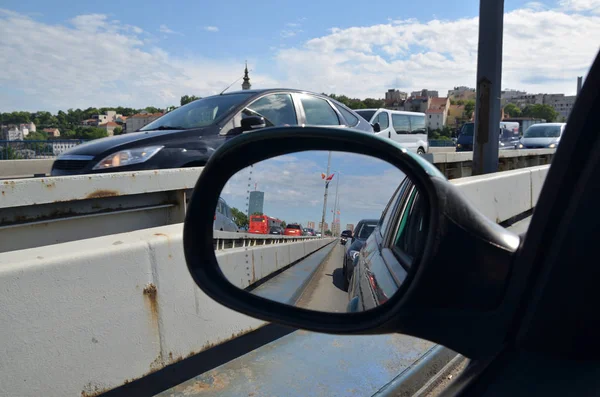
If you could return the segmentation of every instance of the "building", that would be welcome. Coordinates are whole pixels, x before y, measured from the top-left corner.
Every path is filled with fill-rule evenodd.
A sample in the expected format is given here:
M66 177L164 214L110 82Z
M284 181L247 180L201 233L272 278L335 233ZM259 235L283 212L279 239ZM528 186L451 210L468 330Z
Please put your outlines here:
M120 124L119 124L115 122L106 122L108 123L100 124L99 123L98 128L104 129L107 133L108 136L113 136L114 134L114 130L116 127L120 127Z
M324 229L324 231L329 230L329 226L327 222L324 223L324 224L321 222L319 222L319 226L318 230L320 231L321 230L321 226L324 225L323 231Z
M440 98L438 97L432 97L429 103L429 108L425 111L426 115L426 124L429 130L443 129L446 124L447 120L447 116L450 105L449 98L445 97Z
M129 132L134 132L162 116L164 113L140 113L130 116L126 120L124 131Z
M258 191L250 191L249 198L249 204L248 215L251 215L257 213L263 214L264 206L264 192Z
M467 121L464 115L465 108L464 105L450 105L448 109L446 121L446 126L453 128L458 128Z
M475 88L472 88L464 86L457 86L459 87L455 87L451 90L448 90L448 92L447 96L450 98L457 100L468 100L475 99L476 92Z
M313 221L308 221L306 227L310 229L315 229L315 222Z
M341 233L339 220L335 219L337 220L332 224L332 235L335 236L339 236Z
M408 97L408 94L395 89L389 89L385 94L385 107L391 109L395 109L401 107Z
M4 135L5 140L12 141L16 141L23 140L24 138L23 133L18 127L14 126L10 126L4 131L6 131Z
M526 92L510 89L505 90L501 91L501 105L503 106L507 103L512 103L512 100L519 97L523 96L527 94Z
M424 113L430 106L432 98L423 96L424 97L419 96L415 97L411 97L407 99L404 103L402 108L397 110L399 110L418 112Z
M433 90L423 89L419 91L415 91L411 92L411 97L422 97L435 98L439 96L439 94L437 90Z
M251 87L250 79L248 74L247 63L245 68L243 81L242 86L242 90L249 90Z
M50 137L55 137L53 138L60 137L60 133L59 129L55 128L44 128L43 131Z
M354 224L347 224L346 226L346 230L351 230L349 231L354 232Z
M575 103L576 96L566 96L563 94L545 94L543 101L544 103L553 107L555 111L559 113L559 119L563 117L566 119L568 118L573 107Z

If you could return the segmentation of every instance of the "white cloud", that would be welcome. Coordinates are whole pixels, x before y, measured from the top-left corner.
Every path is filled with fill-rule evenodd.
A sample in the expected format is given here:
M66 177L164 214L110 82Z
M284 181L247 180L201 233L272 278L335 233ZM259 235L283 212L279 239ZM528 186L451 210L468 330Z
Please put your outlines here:
M572 10L578 12L589 11L596 14L600 14L600 0L562 0L559 3L564 9L568 10Z
M166 25L165 24L161 24L159 27L159 31L162 33L169 34L182 34L179 32L177 32L171 29Z
M215 26L205 26L204 29L205 31L212 32L218 32L219 30L219 28Z
M308 40L303 46L281 50L276 57L280 70L287 75L286 85L359 97L382 97L387 88L397 88L408 91L424 88L438 89L442 95L456 85L475 86L477 58L478 18L463 18L454 21L434 20L422 22L411 19L364 27L332 28L330 34ZM514 87L531 92L562 92L574 95L577 76L586 74L599 48L597 40L592 39L600 36L600 17L555 10L536 10L531 4L527 7L506 13L504 30L503 87ZM586 4L571 4L580 8L590 8L593 4L588 0Z
M25 15L2 9L0 16L0 107L1 111L24 110L49 110L54 112L60 109L111 106L119 105L137 107L154 106L163 107L178 104L181 96L187 94L204 96L218 93L243 73L244 59L211 59L200 56L187 58L177 57L155 46L146 36L141 29L115 22L104 15L97 14L76 16L68 25L42 23ZM252 81L254 88L274 86L274 80L268 76L253 72ZM252 64L258 66L259 61L248 59Z

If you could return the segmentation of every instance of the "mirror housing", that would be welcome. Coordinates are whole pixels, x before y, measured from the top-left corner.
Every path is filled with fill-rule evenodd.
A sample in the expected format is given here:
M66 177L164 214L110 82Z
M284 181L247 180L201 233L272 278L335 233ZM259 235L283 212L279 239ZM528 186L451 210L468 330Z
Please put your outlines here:
M505 333L515 314L502 308L511 290L509 284L514 256L520 246L520 238L485 217L466 198L433 164L385 138L348 129L313 127L275 127L240 136L225 143L214 152L200 176L188 205L183 236L185 257L190 274L198 286L210 297L226 307L262 320L318 332L338 334L376 334L398 332L436 342L471 358L490 356L503 346ZM232 175L244 168L269 158L309 150L335 150L371 156L385 161L401 170L417 188L423 200L426 213L424 222L427 231L423 253L409 268L398 292L381 305L367 311L352 313L325 313L287 305L254 295L231 284L221 270L214 251L212 218L222 190Z
M267 127L266 126L266 122L264 118L259 116L247 116L247 117L241 119L241 127L243 132L259 129Z
M379 123L377 122L373 124L372 124L374 132L378 133L379 132L381 131L381 128Z

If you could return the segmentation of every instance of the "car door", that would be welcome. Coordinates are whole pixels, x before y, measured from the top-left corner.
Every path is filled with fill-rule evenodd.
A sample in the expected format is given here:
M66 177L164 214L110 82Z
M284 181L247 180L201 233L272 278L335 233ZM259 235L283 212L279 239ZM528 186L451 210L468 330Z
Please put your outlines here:
M392 113L392 124L395 136L393 132L390 137L397 142L402 146L408 150L416 151L416 147L414 141L411 137L411 132L410 119L408 115L401 114L397 113Z
M374 119L373 124L377 122L380 126L380 132L375 134L392 139L392 133L396 134L391 126L390 119L390 113L384 110L379 112Z

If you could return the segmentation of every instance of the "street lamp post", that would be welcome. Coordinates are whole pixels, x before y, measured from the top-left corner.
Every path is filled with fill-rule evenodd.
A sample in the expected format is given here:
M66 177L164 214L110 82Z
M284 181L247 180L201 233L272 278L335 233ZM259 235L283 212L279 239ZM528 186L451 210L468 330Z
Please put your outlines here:
M325 238L325 226L324 228L325 221L326 210L327 202L328 188L328 184L327 180L325 184L324 201L322 214L321 227L321 236ZM330 150L328 158L327 173L326 175L328 176L330 171L331 160L331 156L332 154Z
M340 176L340 171L334 170L336 171L332 171L336 174L337 177L335 198L333 210L332 229L332 236L333 234L334 229L338 200L338 192Z

